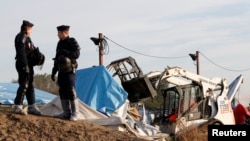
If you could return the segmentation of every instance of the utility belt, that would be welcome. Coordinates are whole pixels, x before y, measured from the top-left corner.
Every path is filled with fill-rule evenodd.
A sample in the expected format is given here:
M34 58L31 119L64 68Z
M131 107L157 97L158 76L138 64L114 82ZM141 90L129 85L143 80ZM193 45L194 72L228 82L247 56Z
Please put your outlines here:
M58 68L59 72L71 72L75 73L78 66L77 62L74 60L72 60L67 57L63 58L66 60L60 61L58 63Z

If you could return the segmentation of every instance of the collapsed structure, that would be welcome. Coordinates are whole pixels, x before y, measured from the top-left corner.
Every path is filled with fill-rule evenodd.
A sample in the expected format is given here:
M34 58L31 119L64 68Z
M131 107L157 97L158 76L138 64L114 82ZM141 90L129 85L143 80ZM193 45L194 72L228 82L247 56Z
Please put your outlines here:
M177 134L188 127L197 126L204 123L217 124L235 124L232 103L234 101L234 97L240 86L243 80L243 76L239 75L230 85L227 85L226 79L220 78L214 78L210 79L187 71L184 69L177 67L168 67L162 72L151 72L147 74L144 74L133 57L127 57L111 62L107 67L99 66L77 70L76 89L80 103L80 111L82 120L91 122L95 124L101 125L113 128L117 130L133 133L139 137L150 140L154 140L167 137L171 134ZM158 95L162 95L164 99L163 101L162 120L166 126L170 127L166 133L161 132L158 127L148 124L146 121L145 110L142 115L134 108L129 105L139 103L145 99L153 98ZM61 112L60 100L58 97L49 103L43 106L40 110L46 115L52 116L55 112ZM116 76L120 79L121 85L112 77ZM175 116L173 120L168 120L167 118L174 114ZM113 75L110 74L113 70Z
M97 66L84 69L80 69L76 71L76 89L78 96L79 103L80 119L91 123L108 127L116 130L128 132L132 134L135 134L138 138L142 138L146 140L153 140L161 138L167 138L168 134L161 133L159 129L141 120L136 120L130 113L130 103L128 99L127 100L128 95L126 91L115 81L108 71L104 66ZM62 109L59 97L56 97L50 102L41 107L40 110L43 114L48 116L52 116L56 113L61 113Z

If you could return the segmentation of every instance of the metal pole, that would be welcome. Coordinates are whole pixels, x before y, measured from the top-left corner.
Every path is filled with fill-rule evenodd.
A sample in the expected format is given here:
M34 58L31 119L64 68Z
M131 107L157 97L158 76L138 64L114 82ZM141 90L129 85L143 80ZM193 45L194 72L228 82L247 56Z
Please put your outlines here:
M197 72L198 76L200 74L200 70L199 67L200 69L199 60L199 51L196 51L196 62Z
M99 45L99 65L103 65L103 45L102 40L103 42L103 37L102 33L99 33L99 42L100 40Z

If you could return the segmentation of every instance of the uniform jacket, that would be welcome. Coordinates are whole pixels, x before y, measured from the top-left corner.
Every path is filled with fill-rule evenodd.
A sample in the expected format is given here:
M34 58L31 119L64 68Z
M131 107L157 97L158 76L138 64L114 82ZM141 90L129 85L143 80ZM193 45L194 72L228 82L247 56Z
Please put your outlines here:
M20 63L23 65L29 65L31 60L30 55L33 50L34 50L34 46L31 40L32 39L25 34L27 33L21 32L17 34L15 38L15 44L16 54L15 59Z
M75 67L76 69L77 65L77 61L75 61L79 58L80 54L80 47L76 40L73 38L67 37L69 38L67 38L63 40L59 40L58 45L57 43L56 54L55 58L53 58L54 62L54 66L52 72L52 74L56 74L58 70L58 60L61 55L65 56L63 57L68 57L71 61L71 62Z

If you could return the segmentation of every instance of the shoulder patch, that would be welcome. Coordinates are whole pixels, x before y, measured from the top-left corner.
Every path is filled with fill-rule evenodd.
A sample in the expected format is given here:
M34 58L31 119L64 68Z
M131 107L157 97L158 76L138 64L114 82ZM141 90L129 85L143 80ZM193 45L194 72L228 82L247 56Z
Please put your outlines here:
M17 35L16 41L18 42L25 43L27 39L27 36L26 35L21 33L22 34Z

